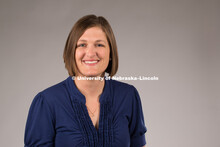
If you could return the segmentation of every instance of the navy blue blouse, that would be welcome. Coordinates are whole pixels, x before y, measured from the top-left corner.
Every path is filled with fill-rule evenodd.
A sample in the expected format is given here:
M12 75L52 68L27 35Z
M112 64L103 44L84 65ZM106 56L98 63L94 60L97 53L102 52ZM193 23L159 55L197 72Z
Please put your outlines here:
M100 109L99 126L98 131L94 126L88 113L87 108L85 105L86 100L84 96L77 88L70 75L67 79L38 93L35 97L30 107L25 130L25 147L34 147L38 146L49 147L119 147L141 147L146 144L145 137L145 133L147 130L145 126L141 102L138 92L134 86L114 80L105 80L105 84L104 89L100 97Z

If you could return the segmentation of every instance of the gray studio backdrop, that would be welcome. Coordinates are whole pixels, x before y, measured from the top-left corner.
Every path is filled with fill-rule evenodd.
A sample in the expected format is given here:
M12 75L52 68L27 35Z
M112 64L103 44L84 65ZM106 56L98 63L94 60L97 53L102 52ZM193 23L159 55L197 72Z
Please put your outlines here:
M62 56L63 50L67 36L71 28L75 21L84 15L89 14L101 15L107 18L112 26L118 43L119 59L119 67L118 76L159 76L159 81L124 81L134 85L138 90L141 97L146 125L148 129L146 136L148 147L220 147L219 139L220 135L220 112L219 87L220 83L219 79L220 71L219 66L220 58L220 0L214 0L119 0L104 1L91 0L0 0L0 57L1 75L0 79L1 83L0 102L0 131L0 147L18 147L23 146L23 141L25 125L29 107L34 97L38 92L67 78L68 74L64 67Z

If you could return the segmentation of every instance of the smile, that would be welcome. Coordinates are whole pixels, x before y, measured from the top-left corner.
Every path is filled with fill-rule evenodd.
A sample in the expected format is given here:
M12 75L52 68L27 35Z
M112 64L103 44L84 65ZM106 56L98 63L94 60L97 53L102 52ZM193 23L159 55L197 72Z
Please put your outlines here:
M85 60L83 62L87 65L91 65L89 66L95 65L100 61L98 60Z

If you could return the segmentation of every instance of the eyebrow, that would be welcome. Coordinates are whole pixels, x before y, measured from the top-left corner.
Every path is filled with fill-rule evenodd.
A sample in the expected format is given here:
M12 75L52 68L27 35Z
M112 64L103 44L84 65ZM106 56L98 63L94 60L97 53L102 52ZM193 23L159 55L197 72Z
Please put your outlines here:
M106 41L102 40L97 40L94 42L101 42L108 43ZM85 40L82 39L77 41L86 42L88 41L86 40Z
M96 42L102 42L106 43L106 41L102 40L96 40Z

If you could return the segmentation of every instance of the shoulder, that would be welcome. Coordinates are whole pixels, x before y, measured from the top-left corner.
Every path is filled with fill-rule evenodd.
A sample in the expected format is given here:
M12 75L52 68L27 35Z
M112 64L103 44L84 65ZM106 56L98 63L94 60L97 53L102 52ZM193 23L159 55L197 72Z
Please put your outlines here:
M60 82L49 87L43 90L38 93L37 94L34 99L33 101L42 101L48 104L48 105L52 105L56 103L59 98L64 96L67 92L66 91L65 84L65 80L61 82Z
M65 87L65 80L63 81L58 83L51 86L47 88L40 92L42 93L42 94L49 97L53 96L53 97L61 94L66 90Z
M133 85L123 82L115 80L110 80L111 92L112 95L114 100L118 102L118 103L122 102L131 103L135 100L137 96L139 97L138 91L137 90Z
M136 91L137 91L135 87L133 85L123 82L115 80L110 80L110 84L112 89L113 89L114 92L119 93L129 93L130 94L135 92Z
M109 81L111 82L112 92L111 91L112 96L113 114L116 116L124 115L129 116L129 121L131 118L132 112L138 108L140 107L141 101L137 90L133 85L119 81L113 80Z

